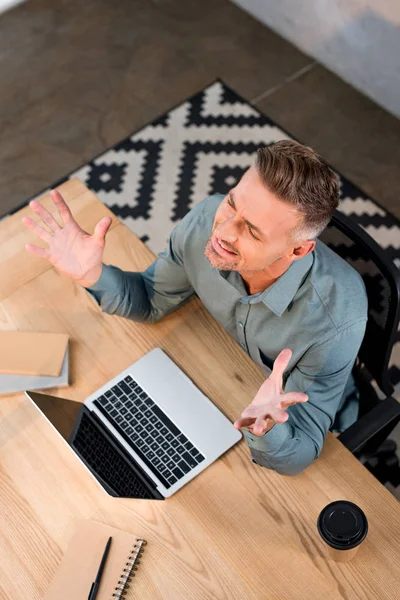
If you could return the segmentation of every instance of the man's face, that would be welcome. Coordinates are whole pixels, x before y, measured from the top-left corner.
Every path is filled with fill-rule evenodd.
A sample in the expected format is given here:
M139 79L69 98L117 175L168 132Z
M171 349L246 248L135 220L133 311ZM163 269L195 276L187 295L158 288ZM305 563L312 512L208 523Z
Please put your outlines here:
M251 167L243 176L239 183L233 188L223 200L216 213L211 234L205 249L205 254L212 267L217 269L243 272L250 271L263 271L283 257L290 259L294 245L291 241L290 231L301 222L301 216L295 208L280 200L270 192L261 181L255 168Z

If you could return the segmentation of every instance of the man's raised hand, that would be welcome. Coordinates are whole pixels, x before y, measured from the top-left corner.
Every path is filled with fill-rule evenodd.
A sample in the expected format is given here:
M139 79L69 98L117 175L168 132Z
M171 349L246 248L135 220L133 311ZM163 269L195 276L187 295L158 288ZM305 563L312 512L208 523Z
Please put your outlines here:
M58 211L63 226L60 226L51 214L36 200L29 203L30 208L41 218L42 224L40 224L28 217L23 218L23 224L38 237L48 244L48 248L41 248L32 244L26 244L26 250L35 255L49 260L59 272L77 281L87 287L95 283L100 277L102 270L102 259L105 243L105 237L112 222L111 217L105 217L98 222L92 236L82 229L75 220L66 202L58 191L53 190L49 193ZM46 224L47 228L41 225Z
M245 428L249 429L254 435L261 436L268 432L276 423L284 423L288 418L288 414L285 410L291 405L305 402L309 399L306 394L299 392L283 393L283 374L290 361L293 352L289 348L282 350L274 362L273 369L267 380L263 383L252 402L242 413L241 417L234 423L235 429Z

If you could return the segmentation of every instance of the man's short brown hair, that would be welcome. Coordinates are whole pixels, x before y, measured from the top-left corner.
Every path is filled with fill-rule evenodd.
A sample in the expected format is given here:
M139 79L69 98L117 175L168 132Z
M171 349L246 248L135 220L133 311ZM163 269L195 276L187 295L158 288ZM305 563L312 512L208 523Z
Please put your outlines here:
M255 163L255 167L261 179L267 188L280 199L291 204L303 215L301 222L293 232L293 238L297 241L316 238L328 224L339 202L339 177L328 165L325 160L310 148L292 140L283 140L258 150Z

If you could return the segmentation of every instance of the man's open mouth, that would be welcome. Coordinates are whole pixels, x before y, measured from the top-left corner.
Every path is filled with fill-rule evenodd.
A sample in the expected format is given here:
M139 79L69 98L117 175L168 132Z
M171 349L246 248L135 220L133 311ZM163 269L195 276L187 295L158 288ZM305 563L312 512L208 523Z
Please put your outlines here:
M233 257L238 255L238 253L232 250L227 246L225 244L223 241L214 236L211 242L213 247L216 252L222 256L229 256Z

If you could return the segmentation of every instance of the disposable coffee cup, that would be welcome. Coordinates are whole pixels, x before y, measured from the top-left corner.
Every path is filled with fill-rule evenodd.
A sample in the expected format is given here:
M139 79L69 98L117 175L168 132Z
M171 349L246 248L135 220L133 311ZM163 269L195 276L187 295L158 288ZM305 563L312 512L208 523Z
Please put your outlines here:
M328 554L333 560L342 562L351 560L355 555L366 536L368 531L368 522L364 513L358 506L351 502L343 500L339 500L329 504L323 509L319 515L317 523L318 530L322 538L327 545Z

